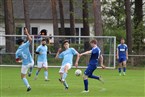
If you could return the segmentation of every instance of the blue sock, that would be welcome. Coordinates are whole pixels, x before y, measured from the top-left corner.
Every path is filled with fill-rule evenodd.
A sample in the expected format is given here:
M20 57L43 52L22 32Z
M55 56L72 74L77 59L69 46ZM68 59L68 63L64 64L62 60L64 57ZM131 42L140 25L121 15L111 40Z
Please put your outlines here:
M67 87L68 87L68 85L66 81L66 79L63 83L64 86Z
M62 81L66 81L65 80L67 76L67 73L63 73L62 80Z
M45 78L48 78L48 71L44 71L44 74Z
M88 79L84 80L84 85L86 92L88 89Z
M24 83L27 88L30 87L30 86L27 79L25 78L22 79Z
M99 80L99 77L94 75L92 75L88 77L91 78Z
M123 72L126 72L126 67L123 67Z
M37 77L39 73L39 72L37 69L36 74Z
M121 68L118 68L118 72L121 73Z
M30 69L29 73L32 73L33 67L30 67Z

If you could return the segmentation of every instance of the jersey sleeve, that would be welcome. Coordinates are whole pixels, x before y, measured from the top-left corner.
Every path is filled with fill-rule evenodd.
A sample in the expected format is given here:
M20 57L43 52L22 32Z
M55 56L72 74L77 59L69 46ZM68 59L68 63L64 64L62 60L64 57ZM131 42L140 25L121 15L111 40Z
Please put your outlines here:
M74 56L75 55L78 53L74 48L73 48L71 48L71 50Z
M101 51L98 47L97 49L92 49L92 53L94 54L98 53L99 57L101 55Z
M37 47L36 52L40 52L40 47L41 46Z
M16 51L15 56L16 60L18 58L20 58L20 54L19 51Z
M58 57L59 58L63 58L64 56L63 52L59 54Z
M30 42L28 41L25 43L24 43L23 47L26 48L30 46Z
M126 51L128 51L128 46L126 44Z

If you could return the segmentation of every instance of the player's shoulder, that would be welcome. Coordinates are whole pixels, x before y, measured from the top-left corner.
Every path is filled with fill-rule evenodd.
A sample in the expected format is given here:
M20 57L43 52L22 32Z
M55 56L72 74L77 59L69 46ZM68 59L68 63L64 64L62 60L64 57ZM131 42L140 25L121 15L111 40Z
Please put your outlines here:
M123 45L127 47L127 44L125 44Z
M39 45L38 48L42 48L42 45Z
M118 47L122 46L120 45L122 44L118 44Z
M76 50L72 47L68 49L72 50Z
M102 50L98 47L94 47L96 48L92 48L92 51L100 51Z

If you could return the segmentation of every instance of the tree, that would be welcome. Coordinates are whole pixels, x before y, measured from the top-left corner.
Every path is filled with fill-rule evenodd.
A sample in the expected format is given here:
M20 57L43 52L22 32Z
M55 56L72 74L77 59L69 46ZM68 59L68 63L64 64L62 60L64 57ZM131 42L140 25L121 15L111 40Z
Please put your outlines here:
M63 4L63 0L58 0L59 4L59 8L60 16L60 24L61 26L60 35L65 35L65 31L64 20L64 15Z
M90 36L89 23L89 15L88 2L87 0L82 0L82 9L83 23L83 31L81 35L86 36ZM86 51L90 49L89 43L89 39L85 39L84 46L84 50Z
M131 8L130 4L131 6L130 0L124 0L125 2L125 6L126 20L126 37L128 48L130 50L128 50L130 54L132 51L132 28L131 15L131 10L130 6Z
M95 19L94 23L95 21L94 25L95 23L94 30L96 36L100 36L103 35L102 27L102 23L101 12L101 4L100 0L93 0L93 4L94 16L94 21Z
M87 0L82 0L82 6L83 12L82 10L83 14L82 12L83 20L83 31L82 35L85 36L89 36L90 32L89 27L89 15L88 2Z
M30 24L29 11L29 4L28 0L23 0L24 13L25 25L25 26L28 30L30 33Z
M15 29L14 31L15 27L14 18L13 11L13 7L12 0L4 0L4 6L5 20L5 34L8 35L14 35L15 33ZM14 52L15 50L15 45L14 47L15 43L14 37L6 37L6 52Z
M58 26L57 13L56 5L57 6L56 0L51 0L52 13L53 23L53 31L54 35L59 35ZM55 51L59 48L59 44L58 46L59 42L59 38L54 37L56 38L54 38L54 43Z
M142 7L143 3L142 5L143 1L141 0L135 0L135 4L134 17L135 28L137 28L138 27L141 22L142 24L143 18L143 5Z
M74 0L69 0L69 2L70 8L69 6L70 14L70 35L75 35L76 34L75 23L75 18L74 14L75 16L74 9Z
M133 32L134 40L134 48L133 46L134 52L135 50L138 54L143 52L140 51L142 50L140 49L144 49L142 46L142 39L143 39L145 35L144 34L143 19L143 9L142 2L144 1L140 0L135 0L135 4L134 19L134 34Z

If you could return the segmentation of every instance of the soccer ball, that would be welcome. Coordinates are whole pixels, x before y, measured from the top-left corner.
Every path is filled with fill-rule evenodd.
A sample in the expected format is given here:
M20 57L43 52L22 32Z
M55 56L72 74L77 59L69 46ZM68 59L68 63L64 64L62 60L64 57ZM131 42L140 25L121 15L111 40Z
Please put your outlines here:
M141 40L143 41L141 42L145 43L145 38Z
M75 72L75 75L78 76L82 75L82 71L79 69L78 68Z

